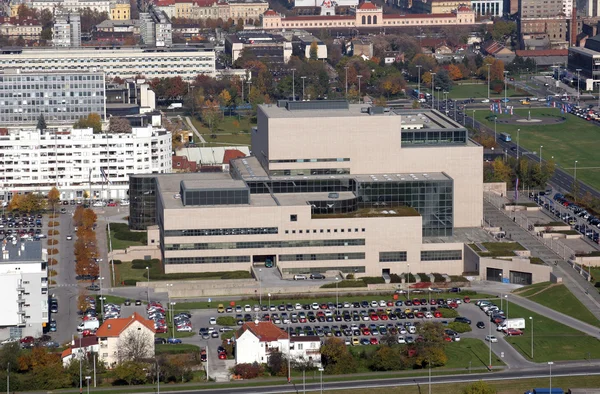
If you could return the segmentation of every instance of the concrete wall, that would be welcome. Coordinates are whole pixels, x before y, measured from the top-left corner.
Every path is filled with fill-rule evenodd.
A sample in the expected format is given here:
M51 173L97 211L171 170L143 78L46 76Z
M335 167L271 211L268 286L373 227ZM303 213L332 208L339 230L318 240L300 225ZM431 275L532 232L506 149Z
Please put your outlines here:
M596 267L596 266L600 266L600 256L576 256L574 260L577 264Z
M131 261L135 259L145 259L148 255L152 259L161 259L161 253L158 244L147 246L135 246L129 247L124 250L113 250L113 252L109 254L109 259L119 260L124 261Z
M485 258L480 258L480 266L479 271L481 280L489 280L486 276L488 268L502 269L504 278L509 278L510 271L528 272L532 274L532 283L536 283L549 281L552 270L550 266L534 264L529 264L529 259L521 258L512 258L512 260L505 259Z
M485 192L489 192L494 193L500 196L506 196L507 190L506 183L504 182L490 182L488 183L483 183L483 191Z

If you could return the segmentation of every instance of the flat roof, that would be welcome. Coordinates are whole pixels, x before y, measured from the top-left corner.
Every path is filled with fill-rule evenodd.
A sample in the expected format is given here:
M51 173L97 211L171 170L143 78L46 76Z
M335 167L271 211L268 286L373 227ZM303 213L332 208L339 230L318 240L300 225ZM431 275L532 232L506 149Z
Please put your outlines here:
M227 173L228 179L214 179L210 180L200 179L190 179L182 180L184 188L189 191L194 190L221 189L246 189L246 185L244 181L240 180L233 180Z
M571 47L567 50L569 50L569 52L579 52L588 55L593 56L600 57L600 52L590 49L583 47Z
M24 240L18 241L14 244L11 242L6 242L3 246L3 251L0 255L0 262L9 263L19 262L22 263L28 262L35 263L40 263L42 260L42 241L29 240L27 241ZM8 251L8 258L4 258L4 251Z
M309 203L309 201L338 201L351 199L356 198L355 194L352 192L334 192L339 197L335 198L331 198L329 192L317 192L315 193L280 193L274 194L275 198L279 201L280 205L285 206L292 206L305 205Z
M180 193L180 185L182 181L186 182L190 181L196 184L204 184L208 188L216 182L230 181L229 182L235 181L226 173L172 173L170 174L163 174L159 175L155 174L148 174L147 177L156 178L157 180L157 191L159 192L165 209L173 209L184 208L184 206L180 196L174 197Z

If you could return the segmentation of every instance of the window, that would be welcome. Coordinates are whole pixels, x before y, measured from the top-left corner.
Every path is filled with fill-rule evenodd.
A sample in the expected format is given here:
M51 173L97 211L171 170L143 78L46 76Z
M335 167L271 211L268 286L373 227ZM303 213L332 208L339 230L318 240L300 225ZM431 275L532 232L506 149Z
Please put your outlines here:
M295 222L297 221L297 216L295 213L294 215L290 215L290 221Z
M397 252L380 252L379 255L379 261L382 262L403 262L407 261L407 252L405 251L399 251Z
M440 250L436 251L421 251L421 261L432 261L455 260L462 260L462 250Z

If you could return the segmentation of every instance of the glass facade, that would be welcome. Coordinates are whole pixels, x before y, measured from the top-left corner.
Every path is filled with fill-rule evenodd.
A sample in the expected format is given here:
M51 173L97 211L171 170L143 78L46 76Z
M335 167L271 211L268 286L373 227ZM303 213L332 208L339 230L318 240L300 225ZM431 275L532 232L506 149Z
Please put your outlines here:
M335 267L317 266L311 266L313 267L289 268L282 268L282 273L287 274L299 274L322 273L324 274L328 271L341 271L347 273L365 273L366 271L365 266L339 266Z
M149 176L143 176L129 175L129 192L130 204L129 227L133 230L144 230L149 226L157 224L156 193L156 178Z
M397 252L380 252L379 255L379 261L382 262L406 262L407 260L407 252L405 251L399 251Z
M165 244L164 250L197 250L220 249L246 249L269 248L307 247L357 246L365 246L365 239L335 239L333 240L306 240L284 241L264 241L242 242L199 243L173 244Z
M285 159L269 160L269 163L293 163L316 162L349 162L351 158L318 158L314 159Z
M246 182L252 194L279 193L302 193L325 192L341 192L346 191L355 192L356 180L349 178L329 179L305 179L283 180L275 179L264 181L258 181L248 180Z
M418 211L422 217L423 225L423 236L451 236L453 227L453 180L422 180L403 181L359 182L357 195L360 207L398 206L403 205L411 207Z
M279 255L279 261L306 261L329 260L344 260L365 259L365 253L323 253L321 254L299 254Z
M458 260L462 260L462 250L437 250L435 251L421 251L421 261L437 261Z
M167 258L163 259L165 264L208 264L231 263L248 263L252 260L250 256L215 256L211 257L187 257Z
M445 131L435 130L420 130L416 131L401 131L401 141L403 147L409 146L426 145L452 145L457 144L464 145L467 141L467 134L466 130Z
M102 72L77 72L63 73L56 71L51 73L35 72L11 73L5 71L0 74L0 123L5 124L36 123L40 114L44 115L47 121L52 120L74 122L92 113L97 113L104 119L105 113L105 78Z
M164 230L164 237L199 236L213 236L236 235L248 235L271 234L278 234L278 227L261 227L259 228L232 228L210 229L197 229L175 230Z
M248 189L240 189L190 190L181 189L181 195L182 201L184 206L221 205L234 205L249 204L249 200L250 198Z
M272 176L281 176L304 175L331 175L350 174L350 168L318 168L316 169L290 169L270 170L269 173Z
M489 267L486 270L486 280L490 281L501 282L502 282L503 276L503 270Z

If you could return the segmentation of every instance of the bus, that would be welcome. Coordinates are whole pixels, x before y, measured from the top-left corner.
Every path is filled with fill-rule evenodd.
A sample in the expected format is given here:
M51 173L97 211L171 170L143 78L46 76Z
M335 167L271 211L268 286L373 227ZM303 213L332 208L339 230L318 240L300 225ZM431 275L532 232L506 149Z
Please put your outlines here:
M512 141L511 136L510 134L506 133L501 133L500 135L500 139L506 142L508 142Z

